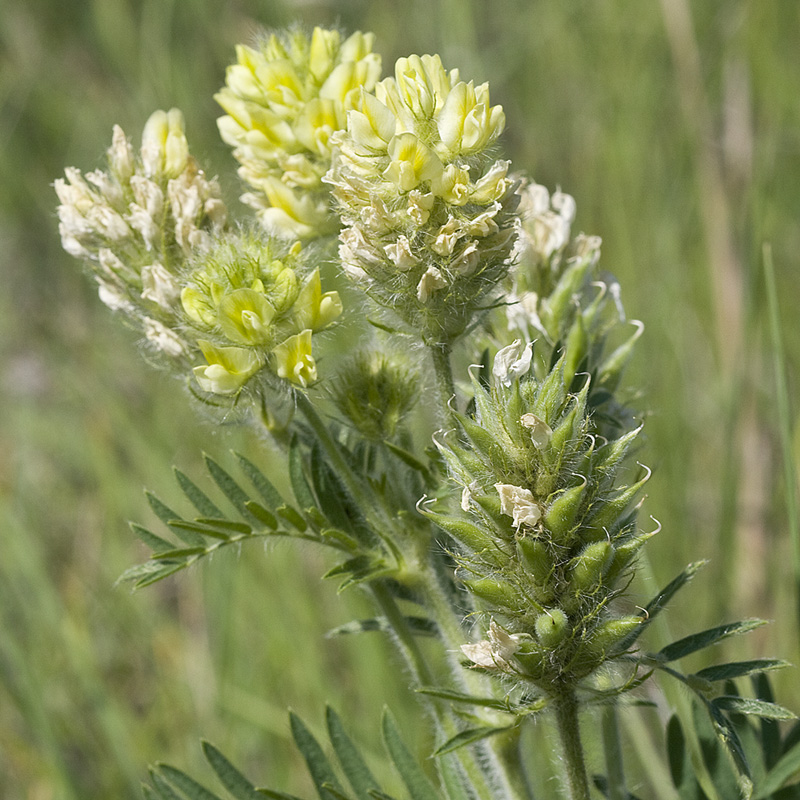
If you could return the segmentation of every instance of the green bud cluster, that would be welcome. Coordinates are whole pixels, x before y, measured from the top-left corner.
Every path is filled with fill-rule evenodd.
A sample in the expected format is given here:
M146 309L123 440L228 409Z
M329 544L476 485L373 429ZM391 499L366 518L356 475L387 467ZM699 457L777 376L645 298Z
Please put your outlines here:
M419 400L419 380L416 372L404 357L391 353L385 353L372 348L359 353L339 370L330 388L330 396L344 418L349 421L360 434L373 441L392 440L407 415Z
M390 309L428 344L450 344L459 336L505 276L516 231L516 183L508 175L509 162L495 159L491 148L505 125L502 107L490 105L488 86L461 81L457 71L446 71L437 55L399 58L394 76L378 83L373 94L362 90L357 106L347 113L347 129L331 137L335 144L334 165L326 179L331 185L345 227L340 235L341 264L350 277L380 305Z
M316 363L312 354L312 335L330 325L343 310L337 291L322 293L319 271L314 269L304 280L304 252L298 241L291 246L279 239L267 239L251 234L236 234L219 238L211 249L197 259L192 270L185 276L181 297L182 307L207 364L193 368L195 376L203 391L219 394L237 394L248 380L265 366L279 377L305 388L317 379Z
M517 342L496 354L491 387L473 376L474 414L453 414L461 430L440 437L437 443L453 478L462 487L461 516L426 512L461 545L457 556L465 586L515 642L513 655L506 649L493 668L533 683L547 693L560 686L575 686L619 653L617 646L641 618L618 614L612 601L622 593L633 558L649 536L638 533L634 503L648 476L627 484L622 482L624 459L642 429L632 429L610 441L600 440L588 403L590 380L573 392L564 354L541 380L531 371L532 349ZM492 652L491 638L483 647Z
M381 58L372 51L374 34L357 32L344 40L338 31L315 28L311 36L298 29L266 37L257 49L240 44L236 49L237 62L226 70L226 86L214 97L227 114L217 121L223 140L234 148L234 155L241 164L239 174L255 191L243 195L242 200L255 209L261 222L271 234L291 238L308 238L334 233L338 228L338 221L330 211L329 192L321 180L331 165L331 134L345 127L347 110L355 107L361 86L370 92L381 75Z

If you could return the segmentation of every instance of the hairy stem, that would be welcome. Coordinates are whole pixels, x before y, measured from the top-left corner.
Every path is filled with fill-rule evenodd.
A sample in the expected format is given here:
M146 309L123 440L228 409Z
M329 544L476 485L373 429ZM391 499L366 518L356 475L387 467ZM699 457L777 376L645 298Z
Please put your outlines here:
M390 591L383 582L375 581L370 587L374 600L392 629L396 645L407 666L417 687L436 685L435 677L431 671L414 635ZM463 748L455 753L473 790L479 800L497 800L492 777L485 774L485 766L467 749ZM440 701L420 695L420 699L427 712L434 722L438 734L449 738L458 731L448 706Z
M436 383L439 405L445 417L449 416L450 410L450 401L456 395L450 360L452 345L440 342L434 342L427 345L432 359Z
M554 709L556 717L558 734L561 742L568 800L590 800L589 786L582 745L580 737L578 714L578 701L573 689L564 687L559 694L554 696Z

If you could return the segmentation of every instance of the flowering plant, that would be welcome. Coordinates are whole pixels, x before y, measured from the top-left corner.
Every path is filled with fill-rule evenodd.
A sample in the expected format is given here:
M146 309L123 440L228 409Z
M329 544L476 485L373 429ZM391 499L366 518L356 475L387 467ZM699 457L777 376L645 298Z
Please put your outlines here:
M643 426L623 377L643 325L627 319L616 280L599 268L600 239L574 232L575 202L515 171L496 151L506 118L488 92L428 55L398 59L393 77L383 78L372 35L319 29L267 35L256 47L241 46L219 94L221 137L232 147L255 219L234 223L219 190L189 153L180 111L156 111L145 125L140 151L115 127L106 172L69 170L56 184L63 247L89 267L103 301L139 330L156 360L183 380L196 400L266 431L284 460L289 488L244 457L239 460L249 488L209 459L210 476L238 513L231 519L188 478L181 485L199 516L182 520L154 497L151 506L177 541L136 526L153 556L122 576L137 586L152 584L229 545L277 536L310 541L333 552L337 560L326 576L367 593L377 613L363 628L388 631L399 650L436 741L434 768L426 772L411 756L389 714L384 719L385 747L411 798L541 797L521 754L530 720L551 715L561 754L563 797L587 800L592 785L610 798L628 798L614 710L658 671L693 691L730 759L705 759L684 703L674 718L670 756L680 797L715 796L721 770L743 796L769 797L782 786L772 771L754 788L747 714L775 720L794 716L769 700L742 698L733 685L720 694L714 684L786 666L775 658L725 664L687 675L676 666L678 659L761 624L759 620L730 623L648 651L641 635L701 565L692 564L641 608L628 595L643 545L659 530L643 531L637 516L649 470L629 457L639 449ZM337 761L332 763L298 717L291 728L322 798L387 797L331 710L327 726ZM148 798L214 797L184 773L166 766L154 772ZM589 776L580 721L594 707L602 714L607 773ZM289 796L256 788L212 745L205 754L228 791L237 798ZM438 640L437 655L420 646L421 636Z

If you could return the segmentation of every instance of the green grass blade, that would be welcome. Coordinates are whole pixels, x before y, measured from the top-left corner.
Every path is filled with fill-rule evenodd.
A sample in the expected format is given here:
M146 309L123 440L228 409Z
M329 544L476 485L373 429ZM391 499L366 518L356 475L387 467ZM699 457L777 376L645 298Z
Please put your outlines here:
M781 320L776 287L771 247L766 243L763 250L764 269L775 375L775 399L784 475L784 487L787 517L791 541L792 563L795 586L796 613L800 619L800 512L797 495L797 478L795 469L789 395L786 368L786 361L781 330Z
M784 786L789 780L800 772L800 740L794 747L785 753L769 771L763 781L756 786L752 800L765 800Z

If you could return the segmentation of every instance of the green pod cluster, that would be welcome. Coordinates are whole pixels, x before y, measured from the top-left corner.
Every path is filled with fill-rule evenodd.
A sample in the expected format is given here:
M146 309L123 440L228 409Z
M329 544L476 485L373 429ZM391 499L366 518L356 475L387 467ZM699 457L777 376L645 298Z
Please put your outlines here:
M468 577L462 583L475 598L478 610L500 618L504 627L527 643L514 654L513 669L539 688L584 680L615 653L614 647L640 618L619 617L611 602L620 592L619 585L642 545L650 537L637 532L635 503L648 476L627 484L619 480L642 427L624 429L613 439L599 433L592 415L592 379L585 380L577 392L570 391L575 363L562 354L540 378L523 369L529 356L520 348L504 353L501 369L495 364L493 382L488 386L473 376L474 412L453 414L461 429L437 442L453 479L462 487L461 514L441 515L436 522L458 542L456 556ZM582 361L592 344L576 332L570 346L579 347Z

